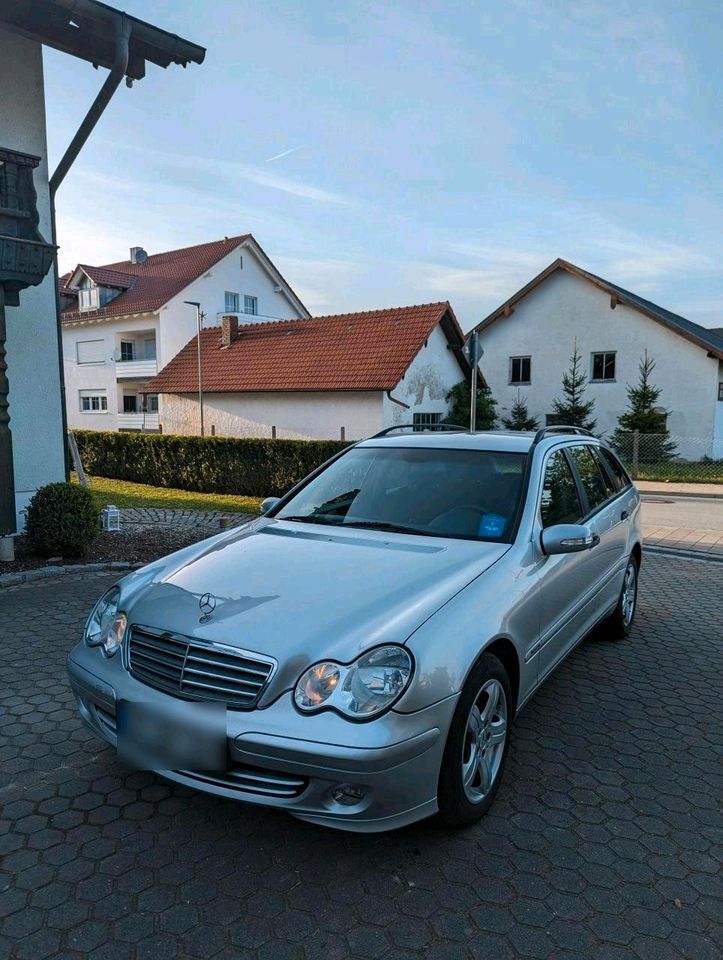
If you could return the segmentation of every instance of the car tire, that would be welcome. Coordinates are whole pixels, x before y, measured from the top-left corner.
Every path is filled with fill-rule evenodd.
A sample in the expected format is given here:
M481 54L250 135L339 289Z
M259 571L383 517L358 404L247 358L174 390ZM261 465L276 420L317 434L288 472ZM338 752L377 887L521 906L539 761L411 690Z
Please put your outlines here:
M604 628L609 639L618 641L624 639L630 634L634 620L637 604L639 563L635 555L631 554L628 560L618 602L614 611L604 622Z
M504 667L498 658L490 654L483 654L467 679L451 722L439 775L438 794L439 819L447 825L455 827L467 826L479 820L491 806L502 778L510 741L510 727L513 716L513 699L509 679Z

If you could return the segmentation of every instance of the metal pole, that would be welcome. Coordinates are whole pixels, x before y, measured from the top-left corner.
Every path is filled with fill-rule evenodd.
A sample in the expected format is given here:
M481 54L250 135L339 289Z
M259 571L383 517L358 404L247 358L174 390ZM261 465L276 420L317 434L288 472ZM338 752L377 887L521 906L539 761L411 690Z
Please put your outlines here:
M471 380L470 419L470 432L474 433L476 429L477 409L477 381L478 377L477 336L477 332L474 330L470 337L469 350L472 363Z
M0 538L16 533L16 512L14 478L12 436L10 428L9 403L9 383L7 375L6 344L5 288L0 282Z
M186 304L194 306L196 310L197 328L197 365L198 387L198 393L200 413L200 433L201 437L205 437L204 420L203 391L202 382L202 351L201 342L202 320L203 315L201 311L201 307L199 302L189 301L184 301Z

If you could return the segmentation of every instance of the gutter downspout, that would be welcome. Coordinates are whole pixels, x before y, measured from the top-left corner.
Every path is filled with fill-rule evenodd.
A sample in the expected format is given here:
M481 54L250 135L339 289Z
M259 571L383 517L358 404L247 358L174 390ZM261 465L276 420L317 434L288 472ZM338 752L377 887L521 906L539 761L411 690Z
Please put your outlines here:
M392 396L391 390L387 390L386 393L387 398L392 402L399 405L405 409L410 409L410 405Z
M116 20L115 53L114 63L99 92L72 140L49 180L50 217L51 221L51 242L57 246L55 199L57 191L123 79L128 65L129 55L129 43L133 24L121 13ZM70 474L70 457L67 440L68 430L63 350L58 258L56 253L53 270L55 286L56 316L56 323L61 401L61 411L66 481Z

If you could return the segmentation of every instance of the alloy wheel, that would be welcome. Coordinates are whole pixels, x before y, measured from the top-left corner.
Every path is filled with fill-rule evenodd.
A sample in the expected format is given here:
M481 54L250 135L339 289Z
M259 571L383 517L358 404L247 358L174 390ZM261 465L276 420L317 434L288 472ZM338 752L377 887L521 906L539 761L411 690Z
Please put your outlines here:
M507 699L502 685L497 679L489 679L482 687L470 711L465 732L462 755L462 780L467 799L472 803L480 803L489 793L499 773L503 757L507 735Z
M625 574L621 599L621 609L624 626L627 628L632 621L635 611L637 591L637 572L635 564L631 561L628 565Z

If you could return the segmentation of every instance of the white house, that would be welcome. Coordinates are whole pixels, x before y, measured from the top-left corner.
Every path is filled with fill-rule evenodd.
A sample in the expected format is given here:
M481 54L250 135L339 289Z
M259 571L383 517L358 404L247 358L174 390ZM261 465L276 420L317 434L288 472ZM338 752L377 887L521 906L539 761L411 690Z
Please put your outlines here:
M333 439L359 439L399 423L412 423L421 427L439 423L447 412L446 393L471 373L462 351L464 337L448 302L277 322L236 314L224 316L221 327L204 329L201 338L202 377L206 432L217 435ZM162 396L162 428L166 433L195 434L199 433L198 340L194 337L147 387Z
M588 380L584 399L595 399L596 433L610 435L627 405L626 385L637 383L639 361L646 350L655 363L652 382L661 389L660 405L669 412L667 426L677 441L679 455L690 459L702 456L723 457L723 337L568 262L558 259L500 306L477 327L484 352L481 365L502 417L507 414L518 395L527 402L529 412L543 424L552 420L552 401L561 395L561 381L576 343Z
M171 63L202 62L205 50L94 0L27 0L21 3L0 3L0 146L4 156L14 155L12 162L5 161L0 196L3 241L6 249L0 267L0 292L5 289L5 323L0 330L0 360L5 346L7 354L7 381L0 362L0 486L3 522L0 531L0 559L11 559L13 550L12 534L24 526L24 509L39 486L66 479L66 468L55 266L36 286L13 291L10 276L13 266L5 256L14 241L23 238L23 228L17 226L19 212L47 244L56 244L52 198L117 86L127 77L138 81L144 74L147 60L165 68ZM71 144L51 177L47 160L45 99L42 51L45 44L95 66L110 69L102 75L103 92L77 132L69 131ZM7 170L18 162L33 166L32 212L22 208L15 173ZM7 430L5 408L8 397L11 434ZM14 268L27 269L19 257Z
M132 247L129 260L99 266L80 264L61 281L63 346L68 424L74 428L102 430L123 429L157 431L164 420L163 400L148 390L148 383L197 332L197 309L185 301L199 303L206 325L217 325L224 314L273 322L309 316L306 308L253 237L244 235L148 256L141 247Z

